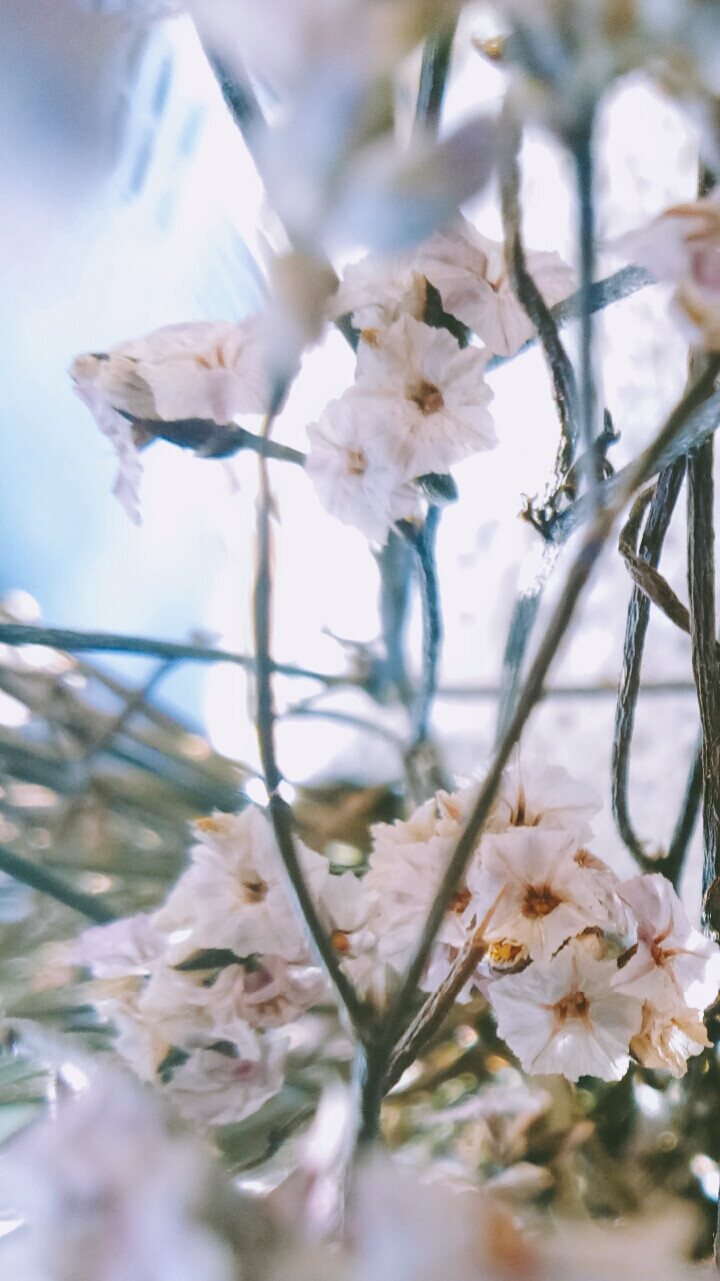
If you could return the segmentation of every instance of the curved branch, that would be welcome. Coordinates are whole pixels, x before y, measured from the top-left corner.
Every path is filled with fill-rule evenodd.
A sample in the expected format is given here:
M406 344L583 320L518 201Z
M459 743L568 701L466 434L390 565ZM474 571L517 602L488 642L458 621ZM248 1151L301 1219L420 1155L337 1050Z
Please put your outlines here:
M627 613L621 681L618 692L612 753L611 778L612 812L621 838L643 871L662 870L660 863L666 861L650 858L645 851L644 844L636 835L629 815L628 794L629 765L636 707L640 689L642 661L650 614L650 598L636 579ZM654 490L640 495L620 536L620 550L634 578L636 574L643 581L644 565L656 570L665 538L685 474L685 459L680 459L662 472ZM638 554L635 550L641 521L649 499L650 507Z
M104 924L117 920L117 914L105 904L103 900L75 889L50 870L14 853L0 845L0 870L14 879L50 897L99 924Z

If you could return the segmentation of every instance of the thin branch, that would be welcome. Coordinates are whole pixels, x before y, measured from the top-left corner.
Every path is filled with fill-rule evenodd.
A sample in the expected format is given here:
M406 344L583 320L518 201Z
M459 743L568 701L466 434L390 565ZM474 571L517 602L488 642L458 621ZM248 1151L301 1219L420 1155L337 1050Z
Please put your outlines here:
M644 645L650 617L650 598L637 584L633 590L627 612L622 671L616 709L611 771L612 812L620 835L626 846L641 867L646 873L659 863L646 854L644 844L636 835L629 815L628 792L629 763L637 701L639 696ZM680 459L661 473L653 495L638 555L635 551L640 521L647 502L647 494L641 495L634 505L631 515L620 536L620 550L627 564L647 563L653 570L657 567L665 538L685 474L685 459Z
M713 443L711 439L688 458L688 575L693 672L697 688L702 734L703 816L703 893L705 900L720 871L720 667L718 663L715 618L715 597ZM716 929L720 921L714 911L708 910L708 921Z
M520 173L519 156L522 140L522 126L511 107L506 104L500 117L503 143L500 154L500 184L506 263L516 296L536 330L550 371L555 402L561 429L560 443L555 466L556 487L563 484L573 463L580 430L578 391L571 363L559 336L557 323L527 268L522 235L520 196Z
M643 268L629 266L621 269L600 281L592 282L586 295L586 303L591 313L595 314L651 285L656 283L655 278ZM579 290L550 309L550 315L559 328L581 316L583 304L583 290ZM539 340L537 336L530 338L517 352L510 356L495 356L487 363L486 372L491 372L524 354L536 346Z
M423 52L415 120L415 128L427 135L437 136L442 106L452 55L452 49L457 23L454 21L442 27L426 41Z
M458 995L471 977L488 948L481 929L470 936L445 980L427 999L409 1026L392 1054L384 1085L386 1093L396 1084L404 1072L416 1059L422 1047L440 1026Z
M327 709L315 706L304 706L300 704L289 708L277 716L278 721L295 718L311 718L322 719L382 737L400 751L404 752L404 744L400 736L386 727L363 717L333 709Z
M70 652L105 652L126 653L172 660L183 660L207 663L228 662L254 672L256 663L253 657L219 649L141 637L102 632L93 632L15 623L0 623L0 643L13 646L40 645ZM285 676L317 680L328 686L357 684L352 678L324 673L290 664L272 663L273 672Z
M379 1041L381 1049L389 1055L406 1020L406 1014L450 901L457 890L491 807L505 766L534 707L541 697L545 678L574 613L578 600L605 545L618 515L630 497L652 475L674 439L685 432L699 405L710 394L720 367L720 356L713 356L698 381L689 389L670 415L655 439L633 464L622 488L613 494L607 507L599 507L572 564L562 593L547 627L525 681L512 719L497 749L493 763L481 787L473 810L451 856L416 949L383 1020Z
M270 653L271 614L272 594L270 517L272 501L268 480L266 459L259 457L260 483L257 526L257 560L253 601L257 695L256 726L265 781L269 796L269 810L279 850L297 903L319 954L361 1041L366 1041L374 1013L360 999L341 967L339 958L317 912L301 866L293 833L292 811L277 791L282 780L275 753L274 730L275 713L272 689L272 675L274 668ZM266 432L271 427L268 418Z
M391 529L386 545L375 555L380 577L380 592L379 607L382 639L385 647L385 658L381 675L381 685L386 684L394 688L401 703L406 707L410 707L413 695L412 686L406 670L405 641L411 601L410 592L413 552L407 540L395 529Z
M677 890L677 888L686 853L696 824L702 801L702 751L698 749L695 754L686 785L683 801L666 857L660 869Z
M99 898L76 890L50 870L10 851L5 846L0 846L0 871L14 879L58 901L97 923L104 924L116 920L118 915Z
M580 282L580 386L581 420L586 458L586 478L591 504L597 501L597 478L594 461L595 424L597 405L593 359L593 316L591 293L595 263L592 143L593 139L593 110L583 112L572 145L572 151L575 164L579 216Z
M219 425L212 420L194 418L171 421L139 418L123 412L124 417L136 428L153 438L160 439L185 449L193 449L198 456L209 459L226 459L246 450L256 453L264 457L304 466L307 456L302 452L257 435L235 424Z

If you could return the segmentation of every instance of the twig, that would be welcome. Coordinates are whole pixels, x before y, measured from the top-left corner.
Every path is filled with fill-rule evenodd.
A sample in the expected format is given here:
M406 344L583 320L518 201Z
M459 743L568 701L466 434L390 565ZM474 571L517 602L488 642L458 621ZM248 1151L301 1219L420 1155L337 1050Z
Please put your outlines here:
M379 604L381 631L385 652L381 684L388 684L394 688L401 703L406 707L411 706L413 690L406 668L404 640L408 624L410 605L410 588L413 554L412 548L397 530L391 528L387 543L376 556L380 579L380 595Z
M629 813L628 794L629 765L636 707L639 694L644 646L650 615L650 598L640 585L635 584L628 608L623 655L623 664L616 709L611 771L612 810L619 833L627 848L645 872L658 868L661 861L648 856L632 825ZM643 493L634 505L631 515L620 536L620 550L630 568L640 569L644 562L655 571L685 473L685 459L680 459L662 472L653 495L638 555L635 551L640 521L649 496Z
M14 879L54 899L80 913L89 919L101 924L116 920L118 915L100 899L75 889L48 869L10 851L5 846L0 846L0 870Z
M219 649L141 637L102 632L96 632L13 623L0 623L0 642L13 646L41 645L71 652L105 652L128 653L171 660L183 660L207 663L228 662L254 672L255 661L254 657ZM273 672L286 676L318 680L327 686L356 684L353 678L328 674L290 664L272 663Z
M307 456L302 452L266 439L234 424L219 425L212 420L194 418L172 421L138 418L124 412L124 416L132 425L148 435L186 449L193 449L198 456L210 459L226 459L248 449L264 457L304 466Z
M270 654L271 601L272 597L270 513L272 500L268 480L266 459L259 457L260 485L257 526L257 561L253 599L257 701L256 724L261 757L269 799L269 810L279 850L297 903L319 954L361 1041L366 1041L374 1014L360 999L342 969L331 940L321 922L301 868L293 832L292 812L278 791L282 778L275 755L274 730L275 715L272 688L273 665ZM266 425L266 433L272 421L268 418Z
M470 936L443 983L429 996L397 1045L391 1057L384 1086L386 1092L392 1088L415 1059L423 1046L440 1026L456 998L472 975L487 950L482 928Z
M436 540L442 509L436 506L430 506L423 526L419 530L408 522L399 522L404 535L410 543L416 555L422 602L423 634L423 668L421 685L417 696L413 719L413 746L427 739L429 718L436 690L439 659L443 636L443 627L439 585L435 555Z
M316 718L330 721L353 728L365 733L371 733L383 738L397 748L400 752L404 751L404 744L400 736L384 726L363 717L333 709L327 709L315 706L304 706L300 704L289 708L277 716L278 721L294 718Z
M720 871L720 667L718 663L715 623L715 611L713 443L711 439L688 458L688 575L693 673L696 684L702 732L703 820L703 893L705 900ZM714 929L720 922L711 900L708 906L708 922Z
M456 20L442 27L426 41L423 54L415 118L415 129L436 137L452 54L452 49L456 27Z
M515 706L521 682L523 662L532 631L536 620L545 586L559 554L558 546L545 544L540 568L532 584L525 590L519 593L515 601L503 655L497 714L496 743L500 740Z
M701 750L697 749L686 785L683 801L666 857L660 869L677 890L686 852L693 833L702 801L702 765Z

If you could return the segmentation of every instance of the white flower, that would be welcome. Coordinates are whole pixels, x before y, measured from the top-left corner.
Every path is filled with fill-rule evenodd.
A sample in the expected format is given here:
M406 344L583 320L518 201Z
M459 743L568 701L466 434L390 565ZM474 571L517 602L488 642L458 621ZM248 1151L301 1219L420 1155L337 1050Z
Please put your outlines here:
M166 965L159 965L154 970L148 982L142 987L117 993L97 1002L111 1018L118 1031L116 1049L141 1078L150 1082L157 1082L157 1073L170 1051L207 1044L213 1038L213 1023L208 1006L207 995L197 974L183 974Z
M312 965L290 965L281 958L265 954L251 964L226 966L210 986L204 989L204 1000L217 1037L235 1042L245 1025L260 1028L279 1027L296 1019L312 1006L329 995L329 984L323 969Z
M643 1007L643 1020L641 1030L633 1039L630 1046L632 1052L645 1067L670 1071L674 1077L681 1077L687 1072L687 1058L701 1053L710 1043L701 1014L679 1002L676 1009L659 1009L647 1000Z
M410 254L390 259L369 255L345 268L340 286L331 300L332 316L337 317L350 313L353 326L359 330L392 325L402 314L409 314L419 321L423 319L426 303L426 282L424 276L414 269L414 259Z
M561 1073L574 1082L586 1074L609 1081L621 1079L629 1066L629 1041L641 1030L642 1002L634 997L616 992L610 985L616 970L615 961L595 960L581 943L573 940L548 962L532 964L520 974L497 979L489 991L500 1034L519 1059L524 1070L530 1073Z
M76 392L92 413L100 430L111 442L117 455L119 466L113 492L134 524L140 524L139 493L142 467L130 423L109 404L102 390L88 377L82 374L80 361L84 358L78 358L72 370Z
M660 872L649 875L638 876L620 884L618 893L637 919L637 943L629 958L619 971L615 984L617 990L633 994L651 1002L661 1010L685 1006L702 1012L716 997L720 983L720 947L692 927L670 882Z
M247 1044L237 1056L229 1050L208 1048L193 1050L187 1060L175 1069L165 1092L181 1113L188 1119L202 1126L234 1124L256 1111L282 1088L284 1063L287 1044L282 1038L258 1037L252 1055Z
M502 832L509 827L522 826L553 830L563 830L573 834L579 843L589 840L593 831L587 819L600 809L599 801L591 789L571 778L565 770L542 761L523 758L516 752L503 773L491 815L486 826L487 831Z
M669 280L676 284L675 302L692 341L711 351L720 351L720 199L715 194L705 199L672 207L650 223L616 240L614 247L633 262L646 268L658 280Z
M375 896L377 904L374 926L378 939L378 956L398 972L404 969L418 941L454 847L454 837L430 833L437 823L436 801L428 801L409 821L375 825L372 829L373 844L363 888ZM435 986L446 973L452 958L467 940L468 931L463 917L471 894L465 886L454 898L440 928L430 968L433 973L428 985Z
M101 979L147 974L166 948L167 941L164 935L154 927L151 916L142 912L107 924L92 927L84 931L75 942L72 953L73 963L92 970L93 975Z
M145 337L117 344L104 356L85 355L77 358L70 371L73 378L91 382L112 409L139 419L171 421L192 418L210 420L225 426L239 413L263 413L267 406L269 388L265 365L266 340L264 320L254 314L238 324L226 321L185 323L166 326Z
M369 998L379 1007L385 1003L387 982L387 967L378 954L378 906L377 897L366 876L359 879L351 870L340 875L332 875L324 886L320 898L319 909L336 951L341 960L342 968L362 998Z
M575 839L566 833L519 827L500 835L487 835L482 842L480 859L470 866L467 881L472 897L467 910L479 921L490 915L483 934L487 940L523 946L532 960L547 960L569 938L588 928L608 926L606 905L595 891L592 871L586 870L576 861L577 845Z
M493 394L483 377L487 356L476 348L462 348L446 330L431 328L406 314L387 329L365 330L358 351L356 394L381 402L389 451L402 469L403 478L409 480L430 472L441 472L473 453L493 447L498 442L487 406Z
M8 1151L2 1171L2 1200L29 1221L25 1230L28 1258L38 1270L23 1272L22 1276L58 1281L126 1281L160 1277L165 1281L230 1281L236 1274L228 1251L199 1219L201 1200L211 1176L202 1153L185 1139L167 1133L149 1095L120 1074L109 1072L72 1098L60 1099L56 1115L25 1130Z
M239 815L217 814L194 825L200 840L191 850L192 862L154 919L159 929L190 929L192 935L182 943L186 954L194 949L228 948L241 958L266 953L300 965L313 962L305 926L290 896L286 875L269 821L257 808L250 806ZM317 896L325 879L330 875L326 859L298 843L300 862L313 894Z
M471 328L482 340L489 352L504 356L513 355L534 333L533 325L515 295L506 271L503 245L484 237L462 217L452 230L435 234L418 252L415 264L439 291L445 309ZM527 267L546 303L551 306L568 296L574 288L572 271L555 252L528 251L526 255Z
M308 427L311 450L306 461L306 470L328 512L346 524L354 525L372 541L385 543L391 524L400 519L410 519L420 513L419 492L409 483L393 453L387 432L387 416L375 399L359 395L352 389L340 399L328 403L319 422Z

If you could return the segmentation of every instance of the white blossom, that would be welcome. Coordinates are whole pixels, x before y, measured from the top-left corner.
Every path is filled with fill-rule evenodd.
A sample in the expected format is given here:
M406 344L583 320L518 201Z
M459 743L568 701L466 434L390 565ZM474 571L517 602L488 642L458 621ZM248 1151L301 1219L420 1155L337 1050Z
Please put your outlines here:
M250 1054L246 1045L237 1055L231 1049L201 1048L193 1050L186 1061L175 1069L165 1092L184 1117L202 1126L217 1126L236 1123L256 1111L282 1088L284 1064L287 1044L283 1038L270 1036L256 1039L255 1052Z
M579 844L588 841L593 833L588 819L600 809L600 803L591 789L573 779L562 767L549 765L543 760L523 757L519 751L514 753L503 773L497 795L486 827L488 831L501 832L510 827L524 826L552 830L562 830L574 834Z
M351 389L341 399L330 401L318 423L308 426L311 449L306 462L306 470L328 512L346 524L354 525L372 541L385 543L391 524L400 519L411 519L420 513L419 492L410 484L393 450L388 434L388 416L384 405L373 398L357 394Z
M608 923L606 904L595 891L593 872L582 867L576 860L577 845L571 834L519 827L500 835L488 835L483 839L480 859L471 864L467 880L472 897L466 912L474 914L477 921L490 916L483 932L486 940L524 947L531 960L548 960L567 939L591 927L605 927Z
M162 1277L164 1281L231 1281L235 1274L229 1252L199 1219L202 1191L210 1179L204 1156L185 1138L169 1135L149 1097L125 1077L109 1072L77 1095L61 1101L54 1118L37 1122L12 1143L0 1168L3 1202L27 1218L25 1264L24 1281L127 1281ZM0 1247L0 1268L6 1277L4 1254Z
M319 904L320 912L344 971L362 998L369 998L378 1006L384 1005L387 985L387 966L378 954L378 901L371 881L365 876L359 879L351 870L340 875L331 876L322 889Z
M266 339L263 317L253 315L238 323L221 321L180 323L164 327L144 337L117 344L107 354L78 356L70 370L73 378L91 382L109 407L138 419L171 421L192 418L211 420L220 425L229 424L238 413L262 413L267 407L269 388L265 365Z
M716 194L704 199L672 207L647 225L625 235L615 242L614 247L633 262L646 268L658 280L672 281L676 285L675 305L691 340L711 351L720 351L720 200Z
M635 997L619 993L610 986L617 969L613 960L596 960L582 944L573 940L548 962L536 962L518 974L497 979L491 987L491 998L499 1033L519 1059L524 1070L530 1073L561 1073L574 1082L586 1074L609 1081L621 1079L629 1066L629 1042L640 1030L642 1019L642 1001Z
M228 948L241 958L264 952L298 964L307 964L311 957L306 929L290 896L285 872L269 821L258 809L251 805L239 815L217 814L194 825L199 841L191 850L192 862L154 919L160 929L191 929L191 937L182 943L186 953L193 948ZM326 859L298 843L300 861L313 893L318 894L324 880L330 875Z
M451 230L436 232L417 254L416 265L439 291L445 309L470 327L484 343L489 352L504 356L513 355L533 334L535 328L515 296L505 265L503 245L482 235L462 217ZM572 271L555 252L530 251L526 255L527 267L546 303L551 306L568 296L574 288Z
M637 942L626 962L619 970L615 985L618 991L630 993L651 1002L661 1010L681 1006L703 1011L716 997L720 983L720 949L717 944L692 927L678 897L669 881L660 873L635 877L620 884L618 892L637 920Z
M447 330L432 328L405 314L387 329L365 330L358 351L356 393L381 403L389 451L401 468L404 479L409 480L430 472L442 472L469 455L492 447L498 442L487 406L493 395L484 378L486 355L474 347L462 348Z
M237 1042L241 1036L243 1027L264 1028L279 1027L296 1019L310 1008L329 995L329 983L324 970L316 965L292 965L279 957L265 954L252 964L225 966L204 993L204 1003L218 1038Z
M390 259L369 255L345 268L340 286L331 300L332 316L338 317L349 313L354 327L360 330L390 326L404 314L409 314L419 321L423 320L426 303L426 279L414 268L414 256L407 254Z
M112 407L99 387L87 376L81 373L80 357L72 369L75 391L90 410L100 430L111 442L117 456L119 465L113 489L114 494L133 523L140 524L140 483L142 475L142 467L130 422Z

